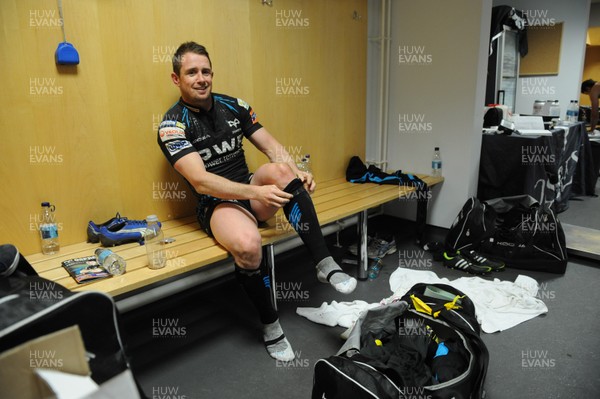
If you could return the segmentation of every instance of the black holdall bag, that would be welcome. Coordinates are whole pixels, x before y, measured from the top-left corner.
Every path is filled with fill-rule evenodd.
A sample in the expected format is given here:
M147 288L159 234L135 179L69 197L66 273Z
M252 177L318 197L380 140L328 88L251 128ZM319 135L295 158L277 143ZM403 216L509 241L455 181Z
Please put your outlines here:
M508 267L561 274L565 273L568 260L565 235L561 224L554 212L550 207L539 203L532 197L528 195L489 199L485 203L494 210L496 214L494 234L482 241L479 248L480 252L492 258L504 261Z
M463 399L484 397L483 385L487 371L489 357L487 349L479 336L479 326L476 320L474 306L466 295L452 287L441 284L417 284L399 301L369 310L361 314L348 339L336 355L315 362L312 399L378 398L383 399L394 398Z
M446 237L445 249L449 251L472 249L490 258L503 261L507 267L564 274L568 260L564 231L560 222L551 208L538 202L528 194L518 196L497 198L481 202L475 198L469 198L457 216Z

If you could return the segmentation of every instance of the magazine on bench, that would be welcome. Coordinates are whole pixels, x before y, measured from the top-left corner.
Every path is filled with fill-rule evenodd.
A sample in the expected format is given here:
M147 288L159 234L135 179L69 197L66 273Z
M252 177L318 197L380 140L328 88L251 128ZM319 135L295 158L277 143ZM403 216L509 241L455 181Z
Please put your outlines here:
M76 258L63 261L62 265L75 280L79 284L87 283L99 279L106 278L111 276L98 262L95 256L88 256L86 257Z

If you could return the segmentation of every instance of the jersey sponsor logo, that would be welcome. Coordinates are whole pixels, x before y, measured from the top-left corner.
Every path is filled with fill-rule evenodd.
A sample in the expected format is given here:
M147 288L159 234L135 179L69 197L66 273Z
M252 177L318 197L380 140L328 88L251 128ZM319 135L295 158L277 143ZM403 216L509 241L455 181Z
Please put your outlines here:
M238 98L237 100L238 104L239 105L244 108L248 110L250 107L248 103L247 103L243 100Z
M229 127L233 127L237 128L238 126L241 122L236 118L233 120L228 120L227 122L229 126Z
M223 140L220 145L215 143L211 148L204 148L198 151L203 160L203 161L207 161L216 156L222 156L229 153L234 153L240 150L242 145L243 135L241 134L229 140Z
M165 120L160 123L159 128L160 129L168 127L176 127L184 130L186 129L186 125L183 123L178 121L172 120Z
M186 140L175 140L177 141L172 141L165 144L165 146L171 155L174 155L180 152L181 150L192 147L192 146L190 142Z
M255 112L250 108L250 113L252 124L254 124L258 123L257 117Z
M184 130L178 127L164 127L160 129L159 130L159 136L163 142L175 139L186 139Z

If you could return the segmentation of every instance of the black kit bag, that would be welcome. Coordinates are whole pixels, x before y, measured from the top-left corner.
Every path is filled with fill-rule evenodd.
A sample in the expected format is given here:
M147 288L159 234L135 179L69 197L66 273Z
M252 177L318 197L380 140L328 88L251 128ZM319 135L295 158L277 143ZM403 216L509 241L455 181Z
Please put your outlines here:
M471 197L465 203L455 219L448 232L445 239L445 248L447 251L454 252L462 250L474 249L485 239L493 235L495 228L495 221L496 217L495 210L484 202L480 202L477 198Z
M568 260L564 231L560 222L551 208L538 202L529 194L488 200L482 203L475 198L469 198L457 216L447 234L445 241L445 250L456 251L470 249L476 250L490 258L503 261L507 267L564 274Z
M481 340L472 302L462 293L452 287L440 284L416 284L400 301L372 309L361 314L347 341L337 354L315 362L312 399L378 398L382 399L426 397L432 399L452 398L459 399L484 397L483 385L487 371L489 355L486 346ZM437 354L441 346L448 351L444 354Z
M486 201L487 206L493 209L495 214L495 222L494 233L482 241L479 246L479 252L492 258L504 261L508 267L561 274L565 273L568 260L565 235L561 224L551 208L536 201L533 197L526 195L499 198Z

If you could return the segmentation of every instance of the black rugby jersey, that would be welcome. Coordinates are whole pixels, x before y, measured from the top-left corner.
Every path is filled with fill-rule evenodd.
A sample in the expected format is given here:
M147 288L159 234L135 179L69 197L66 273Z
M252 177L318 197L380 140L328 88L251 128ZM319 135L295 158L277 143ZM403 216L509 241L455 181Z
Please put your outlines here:
M181 99L165 114L159 127L157 140L160 147L166 157L172 165L180 158L195 151L199 153L204 162L206 170L236 182L247 182L249 171L244 154L242 141L244 137L248 138L261 127L252 108L244 100L220 94L213 93L213 105L209 112L187 104Z

